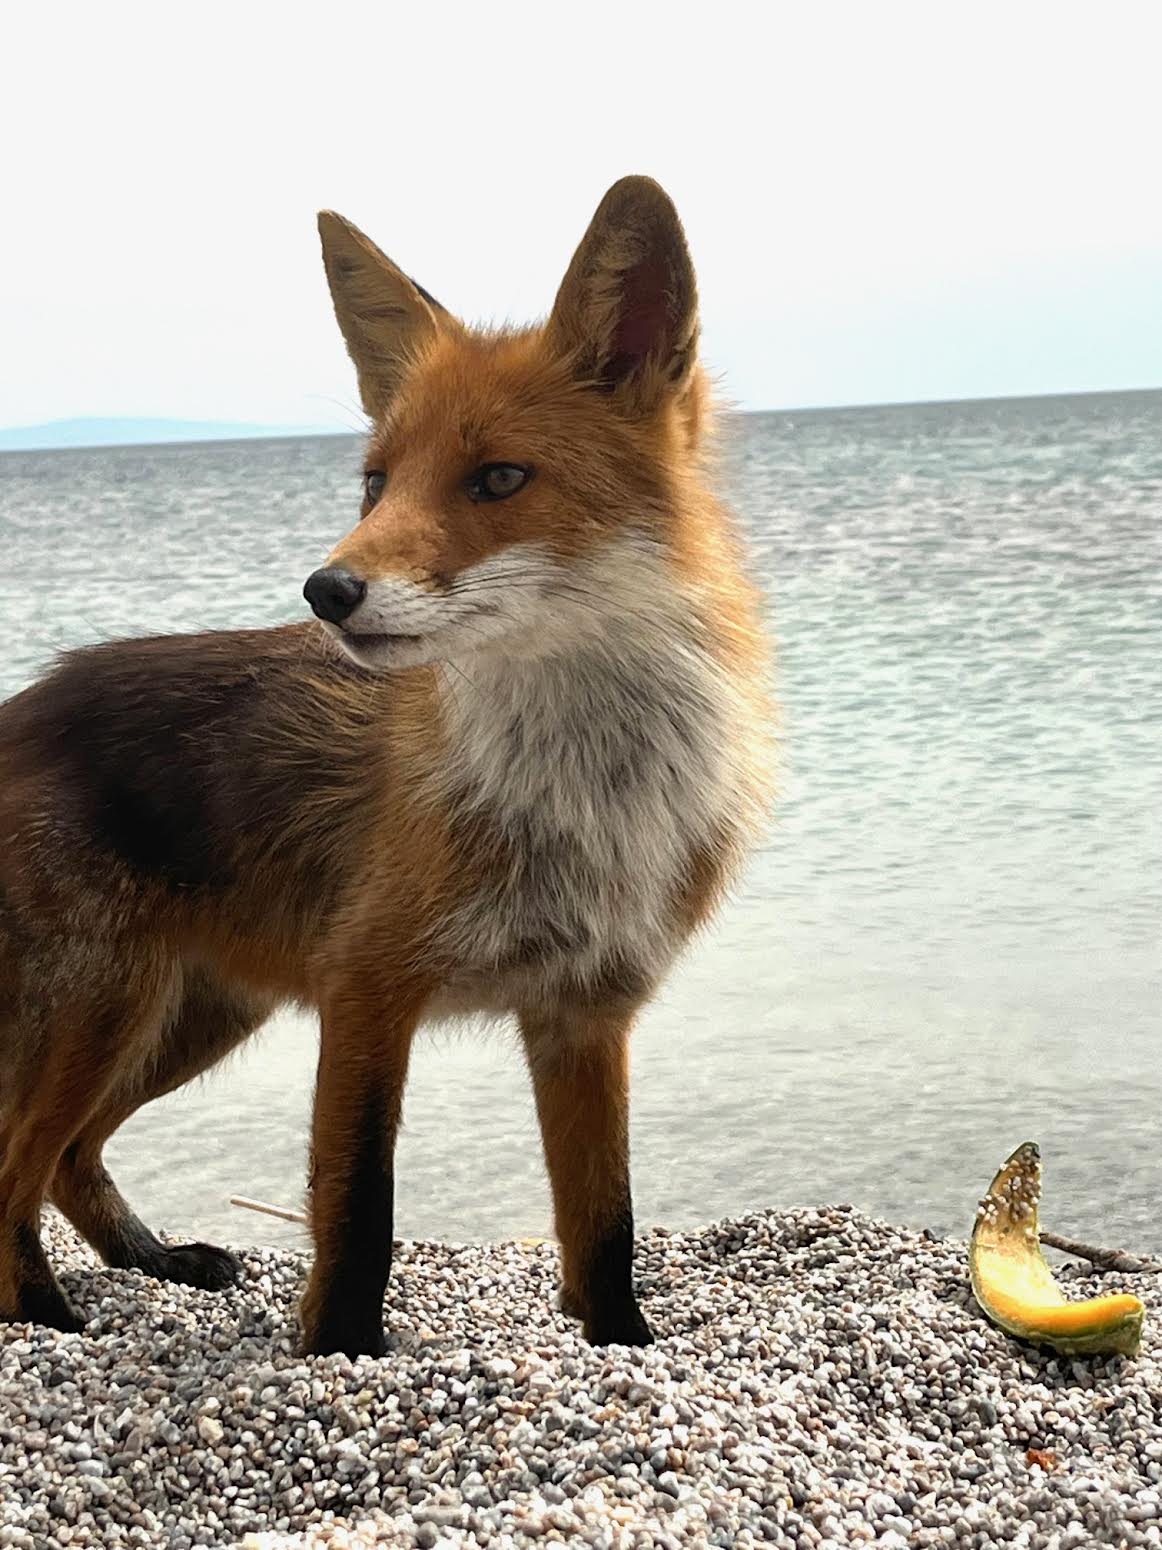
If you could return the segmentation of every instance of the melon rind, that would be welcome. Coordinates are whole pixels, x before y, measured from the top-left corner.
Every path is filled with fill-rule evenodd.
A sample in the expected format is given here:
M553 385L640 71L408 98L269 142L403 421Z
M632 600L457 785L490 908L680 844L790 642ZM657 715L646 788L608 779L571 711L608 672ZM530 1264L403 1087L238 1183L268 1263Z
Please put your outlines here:
M970 1277L975 1297L987 1316L1010 1334L1069 1355L1136 1354L1139 1348L1145 1309L1135 1295L1116 1294L1074 1302L1066 1300L1040 1248L1038 1211L1041 1191L1041 1165L1038 1145L1026 1141L1005 1161L978 1208L969 1250Z

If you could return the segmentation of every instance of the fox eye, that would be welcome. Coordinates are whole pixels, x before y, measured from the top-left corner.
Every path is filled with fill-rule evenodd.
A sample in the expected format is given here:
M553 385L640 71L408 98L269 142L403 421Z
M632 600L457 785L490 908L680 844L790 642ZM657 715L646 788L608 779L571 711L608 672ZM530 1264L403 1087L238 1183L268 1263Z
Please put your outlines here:
M495 501L505 499L520 490L532 476L532 470L525 466L509 463L489 463L481 466L466 480L466 491L470 499L477 501Z
M387 477L384 471L375 470L364 472L364 493L366 502L370 507L374 507L382 497L386 487Z

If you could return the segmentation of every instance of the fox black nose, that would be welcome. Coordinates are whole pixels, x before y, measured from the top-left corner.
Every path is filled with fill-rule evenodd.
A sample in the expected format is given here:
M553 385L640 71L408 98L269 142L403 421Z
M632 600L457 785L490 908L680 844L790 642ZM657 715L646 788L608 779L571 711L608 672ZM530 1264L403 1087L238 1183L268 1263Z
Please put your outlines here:
M366 591L366 581L344 569L336 567L325 567L315 571L307 580L303 589L303 595L319 618L338 625L349 616L364 598Z

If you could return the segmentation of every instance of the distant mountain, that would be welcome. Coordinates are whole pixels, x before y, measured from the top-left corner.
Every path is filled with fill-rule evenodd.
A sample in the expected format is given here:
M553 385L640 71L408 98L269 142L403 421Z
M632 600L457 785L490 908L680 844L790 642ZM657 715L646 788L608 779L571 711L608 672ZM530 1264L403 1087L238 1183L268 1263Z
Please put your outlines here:
M31 450L277 437L303 435L344 434L331 426L266 425L228 421L200 421L154 418L75 418L58 420L38 425L0 429L0 450Z

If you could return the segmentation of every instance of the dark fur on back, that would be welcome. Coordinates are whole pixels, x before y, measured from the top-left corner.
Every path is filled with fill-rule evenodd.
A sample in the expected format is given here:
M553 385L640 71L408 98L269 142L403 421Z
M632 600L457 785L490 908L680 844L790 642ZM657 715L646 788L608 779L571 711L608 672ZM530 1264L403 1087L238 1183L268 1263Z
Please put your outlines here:
M121 908L158 910L175 924L208 903L227 910L239 932L258 930L263 909L323 919L340 880L326 862L351 846L373 812L366 800L383 746L384 686L344 661L309 624L278 629L184 635L109 643L71 653L43 680L0 708L0 855L15 856L32 837L53 859L49 885L69 875L103 896L115 886ZM0 932L13 929L11 903L0 914ZM6 803L4 792L18 792L20 803ZM271 880L277 879L279 898L271 898Z

